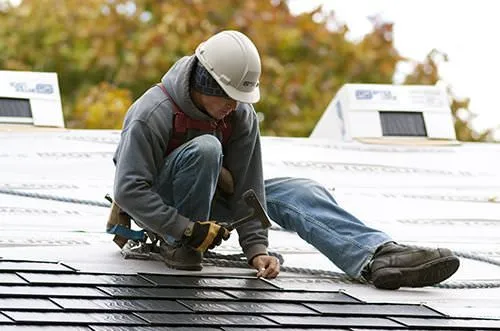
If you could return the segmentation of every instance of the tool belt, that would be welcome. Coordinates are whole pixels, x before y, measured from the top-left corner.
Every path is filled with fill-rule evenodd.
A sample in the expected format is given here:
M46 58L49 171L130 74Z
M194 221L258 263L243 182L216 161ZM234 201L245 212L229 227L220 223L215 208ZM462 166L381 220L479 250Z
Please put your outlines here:
M131 229L131 217L126 213L111 199L109 195L106 195L106 199L112 203L110 212L106 226L106 232L110 234L115 234L113 241L121 248L126 244L129 239L133 240L144 241L145 237L145 230L140 230L136 231Z

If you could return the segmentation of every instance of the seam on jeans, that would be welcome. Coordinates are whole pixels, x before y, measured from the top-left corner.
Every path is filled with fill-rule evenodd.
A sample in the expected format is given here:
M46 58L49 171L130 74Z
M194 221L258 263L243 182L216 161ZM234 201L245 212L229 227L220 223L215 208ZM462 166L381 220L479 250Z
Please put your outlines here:
M325 232L336 234L336 232L332 230L327 227L321 222L319 222L314 218L304 213L303 217L309 221L319 226L322 229L327 231ZM294 207L284 203L279 200L275 200L269 199L271 200L266 200L267 203L276 204L293 211L297 214L301 214L299 210ZM369 262L373 256L373 253L370 253L366 259L362 263L360 271L356 272L358 273L357 277L359 277L361 272L366 266ZM357 243L347 238L347 241L351 243L355 246L363 250L369 251L373 248L366 246L361 246ZM343 269L350 269L343 265L337 265Z
M303 216L308 220L319 226L321 228L325 230L329 233L333 233L336 234L336 232L330 229L321 222L318 221L314 218L304 213ZM299 210L294 207L284 203L278 200L267 200L267 203L273 203L279 205L280 205L293 211L298 214L302 214ZM360 249L369 250L371 249L371 247L365 246L361 246L356 242L353 241L348 238L347 237L347 241L351 243Z

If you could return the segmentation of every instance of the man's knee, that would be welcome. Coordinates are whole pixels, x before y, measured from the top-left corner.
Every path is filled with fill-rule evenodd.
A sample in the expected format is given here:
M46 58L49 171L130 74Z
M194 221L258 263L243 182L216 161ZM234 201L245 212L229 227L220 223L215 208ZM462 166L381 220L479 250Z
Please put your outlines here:
M313 188L324 188L321 184L314 180L308 178L292 177L281 177L283 178L278 178L274 180L271 184L272 185L281 187L282 189L291 190L298 190L296 189L302 190L309 191Z
M205 134L192 139L189 142L189 151L193 154L205 160L212 160L219 161L222 155L222 146L219 140L215 136L207 134Z
M334 197L330 193L328 188L313 179L308 178L286 177L277 178L266 180L266 195L270 197L286 197L288 198L293 197L293 199L300 200L306 199L308 200L321 198L329 200L336 204Z

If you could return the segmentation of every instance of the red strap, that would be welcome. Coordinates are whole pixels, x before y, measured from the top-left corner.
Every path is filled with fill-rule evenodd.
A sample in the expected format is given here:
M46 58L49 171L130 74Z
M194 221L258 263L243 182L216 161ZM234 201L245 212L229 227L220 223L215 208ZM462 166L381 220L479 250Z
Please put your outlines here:
M221 121L223 125L219 126L219 127L221 130L222 138L222 142L223 146L227 144L232 133L232 127L230 122L228 123L225 122L225 119L222 119ZM229 117L229 120L231 120L231 117ZM231 116L232 116L232 114L228 115Z
M220 130L222 135L222 143L223 145L227 143L232 132L230 123L226 123L224 119L217 122L213 121L206 121L194 119L185 114L172 98L165 87L161 82L156 85L159 86L172 103L174 107L174 117L173 122L175 134L174 134L167 147L167 154L182 144L185 140L180 137L179 133L184 136L187 132L188 129L194 129L209 132Z

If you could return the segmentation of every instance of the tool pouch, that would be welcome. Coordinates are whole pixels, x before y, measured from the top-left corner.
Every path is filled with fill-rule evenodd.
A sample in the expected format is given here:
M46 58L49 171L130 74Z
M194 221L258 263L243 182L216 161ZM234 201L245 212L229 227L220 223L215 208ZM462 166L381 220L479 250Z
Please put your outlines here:
M135 231L131 229L131 217L126 213L113 201L112 202L111 208L106 227L106 232L115 235L113 241L121 248L126 244L129 239L136 240L144 240L144 231Z

